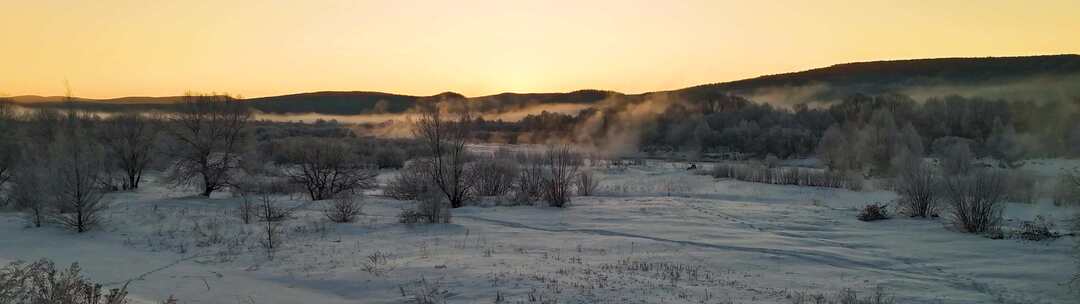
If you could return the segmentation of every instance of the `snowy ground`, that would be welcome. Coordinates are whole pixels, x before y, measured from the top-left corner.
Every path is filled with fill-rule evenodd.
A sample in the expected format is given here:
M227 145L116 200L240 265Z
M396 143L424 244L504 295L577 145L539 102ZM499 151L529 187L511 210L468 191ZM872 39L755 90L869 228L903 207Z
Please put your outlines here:
M17 213L0 213L0 262L49 258L63 264L79 261L88 277L117 286L131 279L129 289L139 300L159 300L175 294L183 303L405 303L418 294L428 294L451 303L493 303L500 297L507 303L787 303L798 293L833 293L848 287L864 292L880 286L902 303L1061 303L1075 300L1064 287L1074 269L1069 238L1037 243L1013 240L994 240L949 230L942 220L897 218L869 224L855 220L856 206L893 199L893 193L754 184L689 174L681 164L655 164L650 166L595 170L603 179L600 196L576 198L570 208L516 207L468 207L454 210L454 224L411 226L396 223L396 213L408 203L371 197L360 222L334 225L322 219L320 202L307 203L300 196L289 201L303 209L288 224L285 246L270 258L261 250L259 224L243 225L233 214L237 200L224 196L207 199L192 197L192 191L169 189L153 182L137 192L110 194L109 223L98 231L80 235L53 228L29 229ZM1010 204L1006 213L1010 225L1043 214L1064 228L1073 210L1041 203L1036 205Z

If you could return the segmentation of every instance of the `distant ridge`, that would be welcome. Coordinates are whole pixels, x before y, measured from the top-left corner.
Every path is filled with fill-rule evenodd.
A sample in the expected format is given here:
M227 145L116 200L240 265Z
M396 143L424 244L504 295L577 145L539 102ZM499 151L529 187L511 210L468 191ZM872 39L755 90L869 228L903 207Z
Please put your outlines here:
M475 97L468 97L450 91L430 96L417 96L367 91L329 91L293 94L245 99L259 110L270 114L309 113L332 115L346 115L405 112L424 102L465 101L477 109L487 112L502 112L549 104L595 104L608 99L639 100L658 94L671 94L687 100L711 99L730 94L752 97L768 89L817 86L810 95L797 97L804 100L784 100L790 103L839 99L852 94L876 94L898 92L923 86L991 86L1034 77L1080 77L1080 54L1012 57L948 58L893 60L845 63L797 72L768 75L742 80L701 85L676 90L629 95L613 91L595 90L583 90L561 93L505 93ZM108 99L93 99L75 98L78 107L90 110L113 111L128 109L142 109L170 110L183 96L160 97L127 97ZM58 106L64 102L64 97L16 96L7 99L26 106L37 107ZM1047 87L1057 94L1080 94L1080 83L1073 87Z
M834 99L857 93L872 94L890 93L913 87L932 85L990 85L1034 77L1057 77L1080 74L1080 55L1066 54L1014 57L969 57L892 60L846 63L803 71L762 76L748 79L695 86L674 91L690 95L699 95L720 92L741 95L752 95L757 91L768 88L779 88L818 85L829 86L815 97L823 99Z

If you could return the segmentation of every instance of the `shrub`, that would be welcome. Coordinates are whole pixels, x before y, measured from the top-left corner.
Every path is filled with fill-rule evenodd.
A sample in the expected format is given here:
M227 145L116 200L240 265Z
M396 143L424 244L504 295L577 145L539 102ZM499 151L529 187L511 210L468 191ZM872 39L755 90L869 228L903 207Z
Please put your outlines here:
M1016 237L1024 240L1035 241L1054 239L1061 235L1053 231L1054 224L1052 222L1041 216L1036 216L1035 220L1022 222L1019 229L1016 233Z
M0 303L11 304L120 304L127 303L127 298L126 284L120 288L110 289L107 293L103 293L103 287L82 277L80 273L81 269L76 263L64 270L58 270L51 261L44 259L25 265L19 262L12 263L5 267L0 269Z
M512 190L514 178L518 175L518 165L511 160L490 157L482 158L469 165L468 169L472 171L470 175L475 179L474 191L477 196L499 196L507 194Z
M384 190L384 194L395 199L402 200L416 200L423 194L434 190L434 185L431 181L427 172L430 168L430 161L426 159L418 159L406 163L397 176L389 182Z
M324 211L324 215L330 220L337 223L349 223L355 221L356 217L362 213L363 202L359 197L352 195L340 195L333 199Z
M719 163L714 165L709 174L715 178L730 178L742 181L772 184L808 186L815 187L844 188L855 191L861 190L863 182L859 174L853 171L846 172L833 170L823 170L810 168L792 167L784 167L770 168L761 164L745 164Z
M889 219L890 217L887 210L887 205L883 203L873 203L867 205L863 207L858 215L858 219L862 221L873 221L880 220Z
M514 190L514 200L518 202L525 203L532 202L540 199L542 195L544 176L544 163L541 157L532 154L522 153L515 156L521 166L513 184Z
M568 147L552 148L545 153L544 157L546 168L543 185L543 197L551 207L565 207L569 204L574 180L582 163L582 159L581 155L571 151Z
M450 223L451 219L450 206L444 199L443 194L433 189L422 194L411 208L404 208L399 215L399 222L406 224L423 224Z
M599 182L591 171L583 171L579 173L576 181L577 183L576 188L579 196L590 196L594 194L599 186Z
M906 214L913 217L928 217L937 216L937 195L935 188L939 181L939 179L930 167L917 158L912 158L899 165L897 179L896 177L895 188L900 197L898 201L900 210Z
M1002 173L989 170L979 170L972 174L960 176L949 176L943 183L945 199L949 204L953 223L963 231L971 233L982 233L989 232L999 226L1004 205L1006 186L1006 179Z

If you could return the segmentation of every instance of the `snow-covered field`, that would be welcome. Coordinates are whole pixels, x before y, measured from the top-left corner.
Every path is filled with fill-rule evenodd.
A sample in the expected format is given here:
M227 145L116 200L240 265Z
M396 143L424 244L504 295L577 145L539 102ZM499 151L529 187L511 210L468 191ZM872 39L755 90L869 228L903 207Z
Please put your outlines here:
M603 179L598 197L576 197L571 208L519 207L469 207L453 210L453 224L411 226L397 223L397 212L408 203L371 196L364 210L366 215L354 224L329 224L320 212L322 202L306 202L303 197L283 198L301 209L287 224L285 246L269 258L257 241L261 234L258 223L244 225L234 214L238 201L225 195L205 199L193 196L194 191L169 188L151 181L139 191L109 194L108 222L102 229L81 235L53 228L29 228L17 213L0 213L0 262L49 258L61 264L79 262L88 277L116 287L131 279L129 289L136 298L154 303L175 294L181 303L407 303L422 294L451 303L637 303L792 303L791 298L801 293L830 294L849 288L865 293L879 286L901 303L1055 303L1076 302L1065 286L1074 269L1071 237L1043 242L991 239L950 230L942 219L931 220L900 218L868 223L855 220L857 206L894 199L892 192L862 191L755 184L691 174L681 164L661 163L648 166L595 170ZM1058 227L1067 227L1074 210L1042 203L1034 205L1010 204L1005 212L1011 226L1040 214L1053 219Z

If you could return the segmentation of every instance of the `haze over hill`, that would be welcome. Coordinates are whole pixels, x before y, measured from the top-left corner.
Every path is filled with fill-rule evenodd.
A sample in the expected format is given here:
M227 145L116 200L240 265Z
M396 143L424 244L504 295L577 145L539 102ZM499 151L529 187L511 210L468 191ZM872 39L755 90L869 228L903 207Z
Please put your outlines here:
M1035 100L1066 100L1080 95L1080 54L1016 57L948 58L881 61L848 63L804 71L764 76L748 79L703 85L668 91L629 94L599 90L582 90L565 93L505 93L487 96L469 97L450 92L429 96L418 96L366 91L326 91L244 99L262 113L283 114L357 115L368 114L393 114L406 112L422 102L449 102L486 114L499 114L532 109L539 111L547 107L577 109L606 105L656 100L661 103L679 100L694 102L719 98L726 95L737 95L756 101L788 106L803 103L829 103L853 94L872 94L895 93L908 95L918 100L934 96L957 95L998 99ZM94 111L150 110L170 111L183 96L161 97L126 97L107 99L74 98L76 108ZM29 107L59 107L65 102L65 96L43 96L11 96L12 101Z

